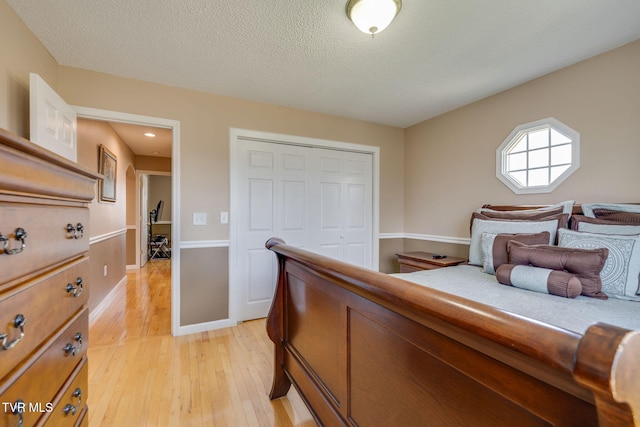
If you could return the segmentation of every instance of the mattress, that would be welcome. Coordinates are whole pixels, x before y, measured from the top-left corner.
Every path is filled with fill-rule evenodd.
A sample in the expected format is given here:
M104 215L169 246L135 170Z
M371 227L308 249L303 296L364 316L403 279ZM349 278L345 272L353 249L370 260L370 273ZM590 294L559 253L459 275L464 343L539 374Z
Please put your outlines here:
M582 334L592 324L601 322L634 330L640 330L640 302L635 302L612 298L604 300L582 296L574 298L566 298L517 288L500 284L494 275L483 273L481 267L466 265L408 273L392 274L393 276L431 288L488 305L498 309L530 318L562 328Z

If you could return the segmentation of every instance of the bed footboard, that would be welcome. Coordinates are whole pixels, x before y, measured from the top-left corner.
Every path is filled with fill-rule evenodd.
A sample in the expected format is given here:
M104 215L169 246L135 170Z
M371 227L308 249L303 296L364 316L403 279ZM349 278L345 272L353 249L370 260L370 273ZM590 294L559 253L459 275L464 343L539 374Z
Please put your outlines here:
M267 331L275 346L274 375L270 399L284 397L293 383L319 425L400 426L417 425L494 426L640 426L640 333L602 324L593 325L584 336L420 286L383 274L360 268L286 245L280 239L270 239L266 246L277 254L279 274L276 292L267 321Z

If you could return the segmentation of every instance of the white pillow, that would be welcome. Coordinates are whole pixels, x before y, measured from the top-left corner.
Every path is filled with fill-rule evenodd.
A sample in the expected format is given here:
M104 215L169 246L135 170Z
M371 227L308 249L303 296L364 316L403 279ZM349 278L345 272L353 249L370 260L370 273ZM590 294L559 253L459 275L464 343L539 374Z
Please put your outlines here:
M553 244L556 234L558 226L558 219L537 221L493 220L485 220L478 218L474 218L472 223L470 248L469 253L469 264L483 266L482 243L482 233L500 234L501 233L537 233L546 231L550 233L550 239L549 244Z
M602 291L612 297L640 301L639 291L640 269L640 235L609 235L574 231L561 228L558 232L559 246L585 249L606 248L610 251L600 275L602 282Z
M624 212L640 213L640 205L626 204L600 203L590 203L588 204L582 204L581 206L584 216L595 218L594 209L605 209Z

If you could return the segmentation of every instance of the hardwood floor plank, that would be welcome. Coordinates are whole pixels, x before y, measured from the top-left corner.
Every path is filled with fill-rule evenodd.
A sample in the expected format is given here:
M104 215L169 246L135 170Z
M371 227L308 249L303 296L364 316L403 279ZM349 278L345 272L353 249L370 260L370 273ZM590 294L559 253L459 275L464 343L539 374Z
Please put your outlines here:
M90 427L131 426L213 426L217 427L240 426L276 426L309 427L317 425L293 387L286 397L273 401L267 399L272 380L273 346L266 334L264 320L246 322L234 327L176 337L170 336L170 260L151 261L142 269L127 273L127 284L116 289L113 304L97 318L90 327L89 364L89 423Z

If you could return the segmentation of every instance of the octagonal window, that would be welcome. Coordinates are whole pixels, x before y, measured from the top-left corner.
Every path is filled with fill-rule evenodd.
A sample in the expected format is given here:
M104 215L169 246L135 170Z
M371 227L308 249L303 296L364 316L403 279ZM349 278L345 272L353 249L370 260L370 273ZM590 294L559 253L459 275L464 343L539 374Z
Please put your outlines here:
M579 150L580 134L552 117L541 120L517 126L505 140L496 151L496 176L513 191L518 194L539 193L551 192L574 172L579 166Z

